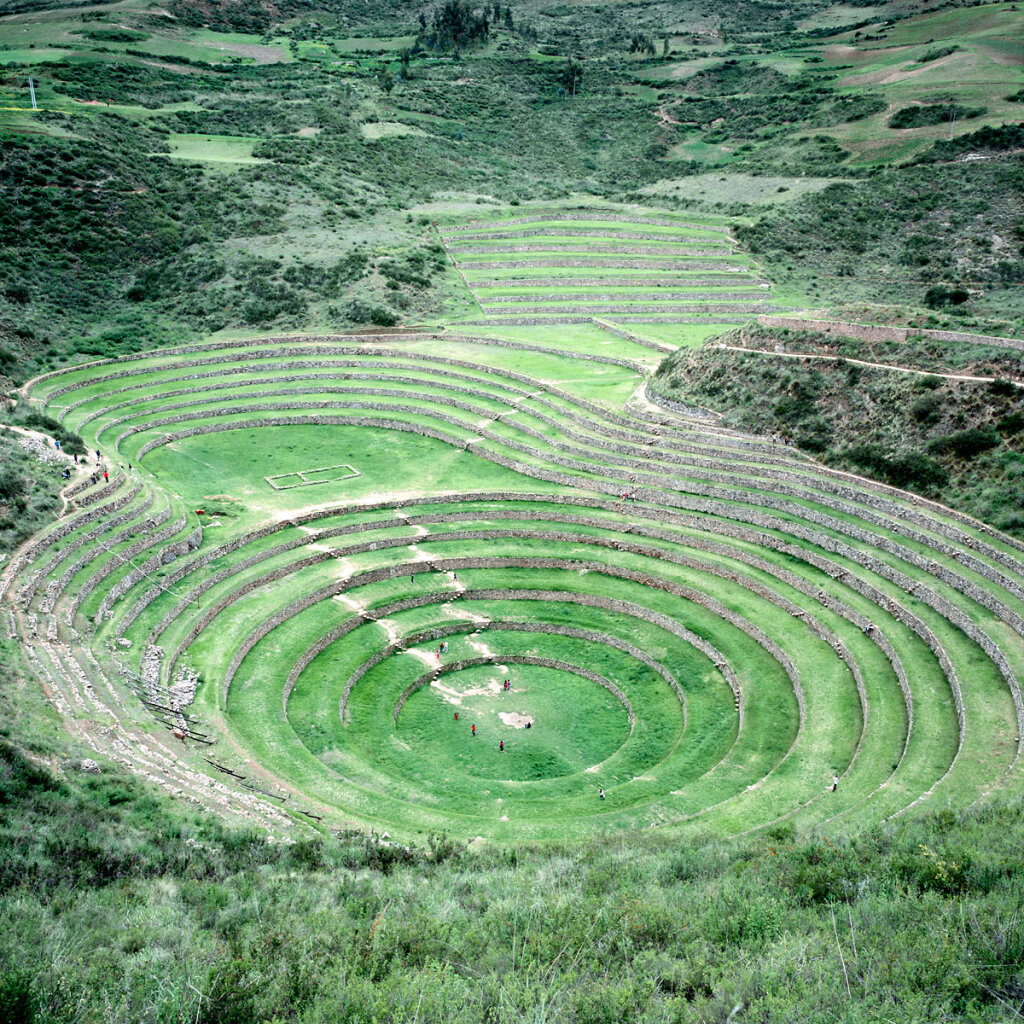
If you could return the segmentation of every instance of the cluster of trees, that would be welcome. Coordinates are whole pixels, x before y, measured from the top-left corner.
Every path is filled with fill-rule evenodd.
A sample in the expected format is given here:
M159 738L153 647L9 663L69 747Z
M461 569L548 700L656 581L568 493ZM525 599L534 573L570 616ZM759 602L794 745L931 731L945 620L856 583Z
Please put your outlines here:
M559 84L567 95L574 96L580 92L583 76L583 63L573 57L569 57L561 71L559 78Z
M653 56L656 51L654 42L650 37L641 33L634 33L631 37L629 43L629 53L645 53Z
M466 0L446 0L443 6L434 11L430 20L422 11L419 16L420 31L417 40L423 47L437 50L458 50L474 44L487 42L491 24L486 6L480 14Z

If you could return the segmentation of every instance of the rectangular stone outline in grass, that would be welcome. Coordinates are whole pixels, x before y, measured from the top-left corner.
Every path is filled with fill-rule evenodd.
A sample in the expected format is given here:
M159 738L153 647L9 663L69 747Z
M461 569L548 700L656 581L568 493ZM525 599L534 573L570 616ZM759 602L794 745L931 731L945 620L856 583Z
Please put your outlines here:
M275 490L282 490L331 482L335 482L360 476L361 474L352 466L348 464L339 464L339 465L324 467L265 477L266 482ZM320 474L342 469L351 471L344 474L323 479L307 479L311 475ZM289 479L290 478L298 478L298 482L284 484L276 482Z

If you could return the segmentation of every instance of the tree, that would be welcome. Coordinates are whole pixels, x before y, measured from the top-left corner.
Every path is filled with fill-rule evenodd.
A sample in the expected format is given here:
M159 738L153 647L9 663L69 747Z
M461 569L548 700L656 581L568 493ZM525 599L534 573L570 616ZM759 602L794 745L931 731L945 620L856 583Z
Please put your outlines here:
M412 55L410 49L404 47L400 53L401 76L404 81L408 81L412 79L411 68L411 59Z
M504 18L504 24L506 29L510 31L514 31L514 24L511 6L507 6L505 9Z
M395 78L389 67L384 65L378 73L378 83L387 95L389 96L395 85Z
M574 96L580 91L583 73L583 66L581 62L570 56L560 74L559 82L566 94Z
M653 56L656 52L654 43L650 38L641 33L634 33L630 40L629 52L634 53L646 53Z

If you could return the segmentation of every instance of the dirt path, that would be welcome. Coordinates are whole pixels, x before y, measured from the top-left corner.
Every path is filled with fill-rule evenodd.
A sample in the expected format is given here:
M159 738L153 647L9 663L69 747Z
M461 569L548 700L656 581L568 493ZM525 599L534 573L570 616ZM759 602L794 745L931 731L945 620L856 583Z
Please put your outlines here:
M25 439L22 445L29 453L34 454L42 461L65 466L71 470L72 476L58 494L62 506L56 514L58 520L66 515L70 502L67 492L72 488L90 471L84 463L76 466L73 457L55 449L49 436L44 433L13 425L6 425L7 430ZM35 542L38 537L37 532L11 553L7 560L7 566L16 565L21 551ZM10 583L6 571L0 578L0 597L5 593Z
M670 114L667 106L663 106L657 110L657 116L662 123L668 125L678 125L682 123Z

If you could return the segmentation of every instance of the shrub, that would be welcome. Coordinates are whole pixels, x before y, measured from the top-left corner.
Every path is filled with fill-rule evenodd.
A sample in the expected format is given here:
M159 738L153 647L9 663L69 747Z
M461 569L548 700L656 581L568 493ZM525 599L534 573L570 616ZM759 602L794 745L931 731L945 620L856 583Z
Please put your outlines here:
M1015 397L1022 392L1013 382L1002 378L997 378L988 385L987 391L994 396L1005 397Z
M937 461L919 452L912 452L889 456L880 445L866 443L851 447L845 454L856 465L896 486L904 487L913 486L923 490L929 490L944 486L948 481L948 475Z
M904 129L937 125L953 119L967 119L982 116L987 112L985 107L970 108L953 103L948 104L933 104L917 105L905 107L893 114L888 123L891 128Z
M368 323L378 326L390 327L395 325L400 321L396 313L384 306L372 304L358 300L354 300L346 307L346 313L349 319L356 323Z
M928 449L933 452L949 454L959 458L970 459L982 452L998 446L1002 442L998 433L993 427L973 427L947 435L929 442Z
M935 309L952 305L961 305L970 299L969 292L962 287L957 286L951 287L937 285L928 289L924 298L925 303L928 308Z
M910 407L911 416L918 422L924 425L930 425L936 423L941 416L945 396L937 391L929 391L914 401Z
M9 467L4 467L0 472L0 501L8 502L26 493L27 489L26 483L19 474Z
M1002 417L996 424L996 428L999 432L1010 435L1016 434L1024 429L1024 412L1020 411L1015 411Z
M0 976L0 1024L31 1024L34 1019L34 1003L29 975L19 969Z

